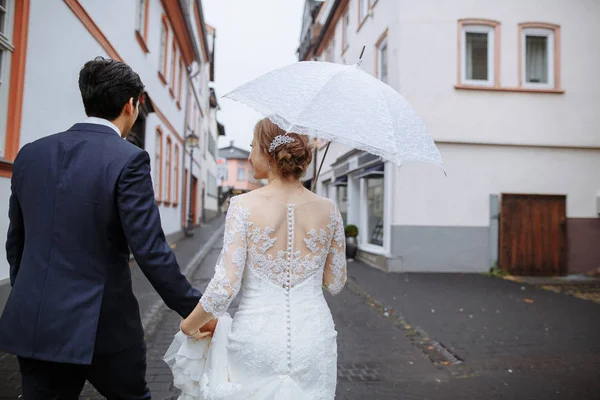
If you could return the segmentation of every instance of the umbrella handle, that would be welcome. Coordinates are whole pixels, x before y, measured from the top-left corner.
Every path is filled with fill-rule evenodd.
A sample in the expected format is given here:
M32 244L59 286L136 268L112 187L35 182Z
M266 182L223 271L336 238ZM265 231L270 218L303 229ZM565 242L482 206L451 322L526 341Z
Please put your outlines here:
M318 179L319 176L330 146L331 142L328 142L328 143L326 147L325 152L322 159L317 173L313 181L311 190L314 194L316 191L316 186Z

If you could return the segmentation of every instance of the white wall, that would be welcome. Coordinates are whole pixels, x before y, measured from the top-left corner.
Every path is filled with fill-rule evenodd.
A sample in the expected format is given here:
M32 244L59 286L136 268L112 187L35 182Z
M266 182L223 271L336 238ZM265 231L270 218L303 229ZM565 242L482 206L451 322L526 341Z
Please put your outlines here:
M389 38L388 45L396 49L397 69L393 70L399 77L398 89L422 116L436 140L568 146L600 146L600 112L600 77L596 67L600 62L600 52L596 51L600 28L597 18L600 13L600 2L592 0L555 0L551 2L510 0L499 2L474 2L469 0L443 1L428 0L405 2L400 6L397 34ZM453 89L457 79L457 20L464 18L485 18L500 21L500 81L502 87L518 87L518 24L524 22L545 22L561 25L561 77L564 94L519 93L466 91Z
M125 62L133 68L140 76L153 101L174 127L181 133L184 125L184 103L180 111L169 93L170 82L171 60L168 61L168 85L163 85L158 78L159 65L161 21L163 10L159 0L150 0L150 5L148 23L148 39L147 44L150 50L147 54L143 52L135 37L135 22L136 2L132 1L112 0L104 0L100 2L95 0L80 0L82 5L107 38L111 42ZM173 32L171 27L168 42L170 55L172 55L172 49ZM182 95L182 102L186 97Z
M25 72L24 92L20 144L21 146L45 136L69 129L74 123L81 122L86 118L78 85L79 72L84 63L99 55L106 56L104 50L88 32L64 2L49 2L37 0L31 2L27 54L27 62ZM48 29L49 15L60 29Z
M440 142L439 147L446 165L447 179L436 166L406 165L396 172L393 195L393 225L484 226L489 225L489 195L503 192L568 194L567 211L570 217L596 217L595 194L600 187L600 150L576 150L571 147L600 147L600 76L595 70L600 61L600 52L594 51L600 31L596 16L600 14L600 3L592 0L573 2L569 0L489 2L427 0L406 2L379 0L372 10L372 14L357 33L358 0L350 0L349 49L342 55L342 21L336 26L334 62L354 63L365 44L362 69L375 75L376 42L384 31L388 30L389 83L407 99L424 120L434 138ZM524 22L545 22L561 25L561 86L565 94L555 94L457 90L457 42L458 20L466 18L492 19L500 22L500 85L511 89L518 86L518 24ZM332 145L322 176L331 177L331 162L344 153L340 145ZM447 142L535 145L539 147L505 146L477 146L453 144ZM570 147L548 150L547 146Z
M447 177L435 166L413 164L404 166L396 171L393 204L393 225L446 226L489 226L489 195L505 193L556 194L567 195L567 217L596 217L596 192L600 187L600 150L582 150L497 146L444 144L439 147L445 159Z

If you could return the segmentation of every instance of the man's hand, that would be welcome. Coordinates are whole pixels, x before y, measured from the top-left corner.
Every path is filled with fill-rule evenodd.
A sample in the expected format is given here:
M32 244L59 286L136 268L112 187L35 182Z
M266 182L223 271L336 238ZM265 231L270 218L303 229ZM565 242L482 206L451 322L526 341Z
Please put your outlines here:
M210 335L213 335L217 325L218 319L214 318L200 328L200 332L203 333L210 333Z

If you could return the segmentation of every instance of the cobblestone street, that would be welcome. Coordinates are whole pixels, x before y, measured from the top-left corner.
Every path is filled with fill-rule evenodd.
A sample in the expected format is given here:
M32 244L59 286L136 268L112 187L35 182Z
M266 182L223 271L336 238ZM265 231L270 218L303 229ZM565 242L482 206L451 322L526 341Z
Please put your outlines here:
M600 384L597 379L600 368L600 307L592 302L518 283L479 275L445 274L386 274L358 262L349 263L349 280L346 289L338 296L328 298L338 332L338 384L337 399L517 399L598 399ZM148 338L148 362L147 377L154 399L175 399L179 393L173 388L171 374L162 357L178 328L179 318L173 311L161 310ZM210 280L220 249L220 237L205 253L203 261L191 277L193 284L203 290ZM0 398L18 398L19 387L7 386L7 382L18 383L18 372L13 356L3 355L0 364L2 375ZM81 398L90 400L103 398L87 386ZM189 243L179 245L175 252L188 251L187 259L193 259L193 251L185 249ZM237 300L229 311L234 315ZM219 232L219 227L213 225L212 232ZM146 308L153 303L146 298Z

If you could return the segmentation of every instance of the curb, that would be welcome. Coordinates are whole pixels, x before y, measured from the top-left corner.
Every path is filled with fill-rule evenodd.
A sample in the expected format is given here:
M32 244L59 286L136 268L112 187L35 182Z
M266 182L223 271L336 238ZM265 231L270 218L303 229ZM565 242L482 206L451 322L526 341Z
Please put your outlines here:
M211 236L201 249L197 252L190 262L183 268L182 272L189 281L198 269L200 265L215 243L222 235L224 230L224 222ZM142 324L146 338L148 338L154 334L163 316L163 312L169 310L160 297L144 314L142 317Z

